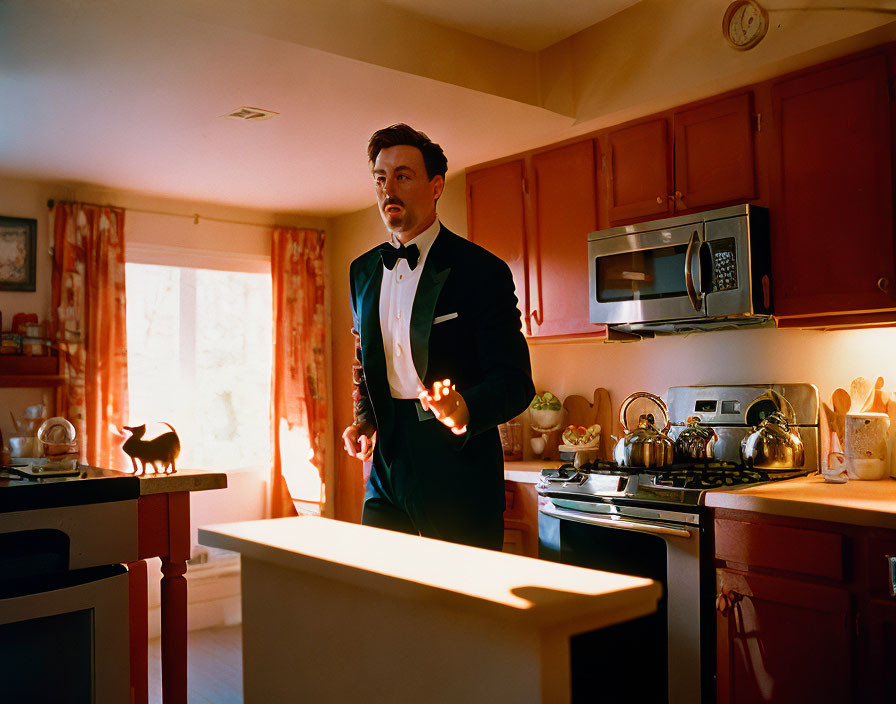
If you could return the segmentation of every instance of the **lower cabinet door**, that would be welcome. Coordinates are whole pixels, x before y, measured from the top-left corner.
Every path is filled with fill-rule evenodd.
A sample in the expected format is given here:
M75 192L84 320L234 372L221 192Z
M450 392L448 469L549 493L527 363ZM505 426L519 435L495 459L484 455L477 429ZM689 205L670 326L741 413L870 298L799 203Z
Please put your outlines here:
M896 670L893 666L893 658L896 651L896 601L871 600L862 618L864 634L859 655L859 681L860 701L876 704L892 703L896 698Z
M853 662L852 650L854 621L851 595L843 589L725 569L718 569L716 593L718 704L734 703L741 704L812 702L816 704L852 702Z

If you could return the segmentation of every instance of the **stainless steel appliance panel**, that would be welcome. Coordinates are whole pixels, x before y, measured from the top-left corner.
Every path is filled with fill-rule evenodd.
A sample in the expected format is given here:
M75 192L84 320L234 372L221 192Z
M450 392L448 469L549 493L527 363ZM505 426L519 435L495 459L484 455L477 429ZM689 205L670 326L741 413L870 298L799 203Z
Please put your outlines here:
M752 288L749 284L752 279L752 266L750 248L749 218L735 216L707 221L705 225L704 246L705 250L701 254L710 270L704 272L707 277L706 312L708 317L730 315L733 310L744 316L754 314Z
M687 293L684 269L689 268L700 287L698 253L703 240L703 221L697 222L652 230L645 230L609 237L596 238L589 243L589 277L590 311L593 323L595 314L613 322L643 322L660 319L705 318L705 306L701 303L696 307Z
M704 593L708 585L701 583L701 535L699 514L670 510L654 511L632 507L607 506L593 502L555 501L540 506L539 525L540 557L597 569L655 578L663 583L664 595L655 618L649 621L652 630L632 653L645 677L634 681L623 676L619 678L627 699L633 701L667 701L671 704L683 704L702 701L703 674L701 667L703 639L708 629L701 612L701 589ZM614 699L602 688L593 692L607 699ZM648 691L651 686L664 687L664 692Z
M589 312L591 322L615 325L628 330L674 331L678 325L681 329L710 329L721 322L732 324L762 324L771 313L768 273L770 269L767 210L746 204L596 232L589 234Z

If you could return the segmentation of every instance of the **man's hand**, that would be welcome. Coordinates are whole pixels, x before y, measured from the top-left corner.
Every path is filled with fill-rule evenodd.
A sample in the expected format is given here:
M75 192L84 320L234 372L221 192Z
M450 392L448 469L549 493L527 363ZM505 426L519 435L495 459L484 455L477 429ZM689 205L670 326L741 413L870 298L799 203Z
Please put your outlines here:
M466 432L469 419L469 413L466 403L461 394L456 391L449 378L442 381L436 381L431 390L421 388L418 395L424 410L432 410L436 418L450 429L456 435L461 435Z
M350 456L367 462L372 456L376 440L376 429L369 423L363 422L358 424L352 424L344 430L342 436L346 453Z

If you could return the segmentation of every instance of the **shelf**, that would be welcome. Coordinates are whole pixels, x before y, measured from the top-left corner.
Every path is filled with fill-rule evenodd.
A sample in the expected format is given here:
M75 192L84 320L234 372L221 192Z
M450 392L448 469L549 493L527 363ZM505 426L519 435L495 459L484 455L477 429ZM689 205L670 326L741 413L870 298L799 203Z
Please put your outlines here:
M58 387L64 383L64 377L58 374L58 356L0 355L0 387L10 388L19 387Z
M0 355L0 375L56 375L58 371L58 357L54 356L6 355Z
M29 387L50 387L61 386L64 382L65 377L55 374L4 374L0 373L0 388Z

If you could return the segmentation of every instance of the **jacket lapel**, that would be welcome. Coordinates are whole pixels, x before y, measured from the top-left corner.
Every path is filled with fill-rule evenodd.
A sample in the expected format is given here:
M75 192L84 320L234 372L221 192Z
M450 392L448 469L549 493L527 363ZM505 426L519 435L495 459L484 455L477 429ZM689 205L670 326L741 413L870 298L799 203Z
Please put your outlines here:
M447 251L450 234L443 226L433 243L425 261L424 268L419 281L413 306L410 327L410 337L412 358L420 380L425 382L429 359L429 338L437 300L451 270Z

